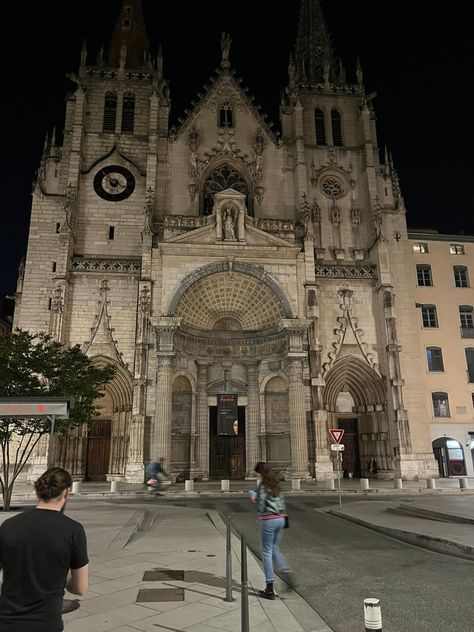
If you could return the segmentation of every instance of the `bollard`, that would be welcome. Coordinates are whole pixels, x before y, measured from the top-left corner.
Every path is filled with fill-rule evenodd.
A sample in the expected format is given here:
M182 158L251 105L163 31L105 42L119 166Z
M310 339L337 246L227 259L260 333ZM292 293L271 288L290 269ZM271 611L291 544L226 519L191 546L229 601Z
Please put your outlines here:
M430 489L436 489L436 479L434 479L428 478L430 479L426 479L427 488Z
M226 594L225 601L230 602L234 601L232 594L232 561L231 538L231 525L230 516L228 516L226 520Z
M72 491L71 493L75 495L79 495L80 493L81 485L81 481L73 481L72 486Z
M373 598L369 598L364 600L364 612L365 628L366 632L373 631L382 632L382 621L380 603L378 599Z
M300 479L292 479L291 482L291 489L294 490L300 490L301 488L301 483Z
M461 490L465 489L469 489L469 480L466 478L460 478L459 481L460 488Z
M328 479L327 484L328 482L328 489L331 490L335 490L335 482L334 478L330 478L332 479Z
M194 489L194 481L192 480L185 480L185 491L193 491Z
M110 491L114 493L118 492L118 482L116 481L111 481L111 486Z
M221 490L224 491L230 491L230 480L228 479L224 479L222 480L221 481Z
M394 481L394 488L397 489L403 489L403 482L401 478L395 478Z
M242 536L241 541L241 632L249 632L249 615L248 592L247 560L247 548L245 536Z
M369 490L369 479L367 478L361 478L360 481L361 489L364 490Z

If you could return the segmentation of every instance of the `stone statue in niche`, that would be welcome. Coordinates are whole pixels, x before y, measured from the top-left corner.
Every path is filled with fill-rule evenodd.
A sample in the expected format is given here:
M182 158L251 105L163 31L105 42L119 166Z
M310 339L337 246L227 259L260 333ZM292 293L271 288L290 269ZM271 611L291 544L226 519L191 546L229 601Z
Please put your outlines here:
M222 214L223 240L236 240L236 222L235 211L231 206L223 208Z

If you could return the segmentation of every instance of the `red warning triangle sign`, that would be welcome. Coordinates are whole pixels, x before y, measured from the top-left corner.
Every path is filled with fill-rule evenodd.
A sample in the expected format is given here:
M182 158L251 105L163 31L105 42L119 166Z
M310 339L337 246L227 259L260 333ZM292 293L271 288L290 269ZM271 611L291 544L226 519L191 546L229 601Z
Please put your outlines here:
M341 441L344 435L345 430L341 429L330 429L329 431L335 443L339 444Z

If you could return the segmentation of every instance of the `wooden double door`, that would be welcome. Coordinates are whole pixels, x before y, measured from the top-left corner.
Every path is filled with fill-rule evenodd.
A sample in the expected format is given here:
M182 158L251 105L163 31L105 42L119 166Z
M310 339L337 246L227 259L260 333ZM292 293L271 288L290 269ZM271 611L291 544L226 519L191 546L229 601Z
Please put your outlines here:
M347 478L351 473L353 478L360 478L361 474L361 468L359 446L359 440L356 419L339 419L337 426L345 431L343 438L341 442L344 446L344 450L342 453L342 464L343 476Z
M241 480L245 478L245 407L241 406L238 407L238 434L234 436L221 436L217 435L217 406L209 406L210 435L209 448L210 446L209 462L210 478L217 479L228 479Z
M94 420L88 432L87 445L86 480L93 481L101 481L105 480L109 467L111 436L111 420Z

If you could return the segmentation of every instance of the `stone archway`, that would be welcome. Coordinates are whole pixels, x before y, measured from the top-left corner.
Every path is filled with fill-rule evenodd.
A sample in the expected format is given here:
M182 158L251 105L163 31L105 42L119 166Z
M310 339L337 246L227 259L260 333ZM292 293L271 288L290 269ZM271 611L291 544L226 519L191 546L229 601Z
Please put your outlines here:
M387 415L387 397L384 383L371 366L358 357L344 356L335 362L326 376L326 385L323 392L323 401L328 414L328 427L338 427L345 430L344 443L346 448L343 457L343 469L346 476L365 476L390 477L391 463L389 425Z

